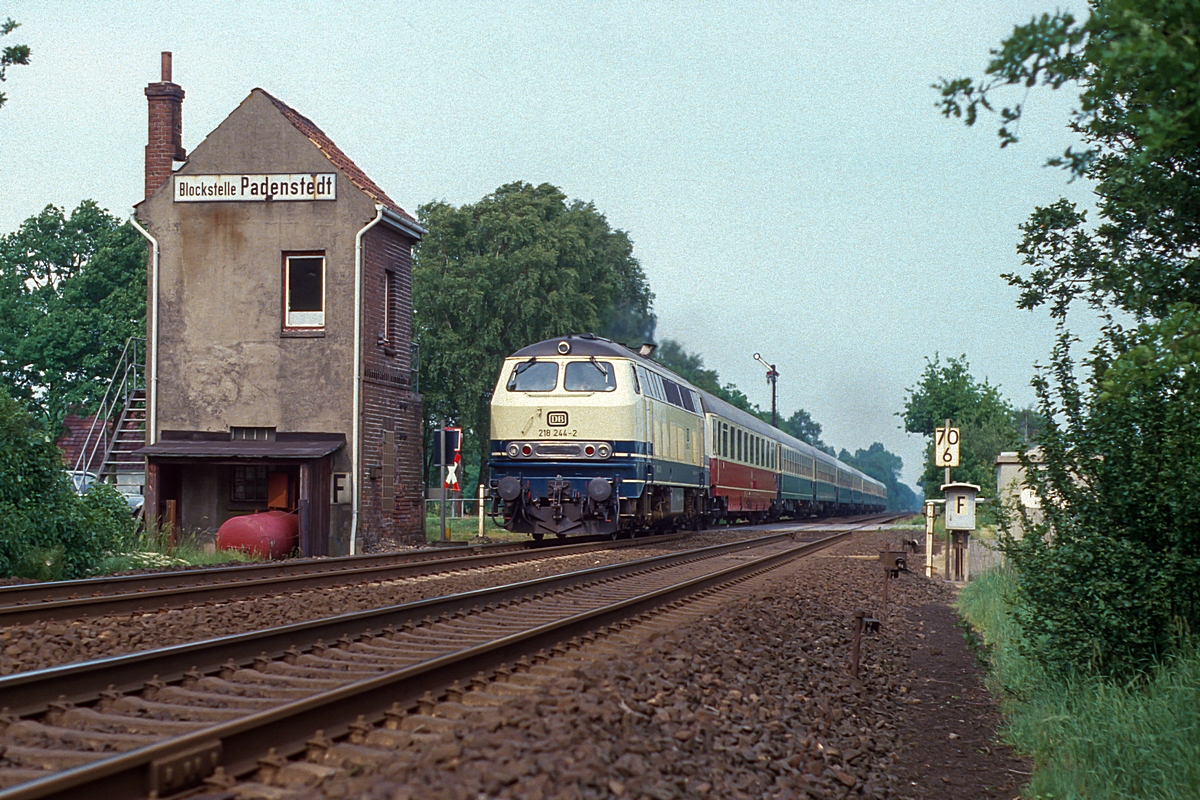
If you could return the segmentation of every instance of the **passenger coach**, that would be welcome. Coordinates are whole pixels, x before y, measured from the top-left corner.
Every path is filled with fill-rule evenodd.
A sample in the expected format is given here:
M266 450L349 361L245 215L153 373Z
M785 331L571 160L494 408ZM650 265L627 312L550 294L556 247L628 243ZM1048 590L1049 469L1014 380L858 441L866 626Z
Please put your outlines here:
M877 481L692 385L642 354L591 334L546 340L515 353L505 361L492 400L491 498L506 528L534 535L619 534L645 529L700 527L718 520L760 520L882 510L886 504L886 488Z

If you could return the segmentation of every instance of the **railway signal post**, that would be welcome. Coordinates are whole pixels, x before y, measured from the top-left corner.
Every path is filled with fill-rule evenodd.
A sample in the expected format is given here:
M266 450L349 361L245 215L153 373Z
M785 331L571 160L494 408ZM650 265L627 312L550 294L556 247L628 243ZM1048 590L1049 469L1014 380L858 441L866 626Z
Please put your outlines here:
M440 472L440 541L449 541L450 537L446 522L447 516L448 486L452 483L457 487L458 481L456 472L461 459L461 429L444 426L435 431L435 455Z
M777 380L779 374L774 364L768 364L759 353L755 353L753 358L768 368L768 370L766 378L772 389L771 425L777 428Z

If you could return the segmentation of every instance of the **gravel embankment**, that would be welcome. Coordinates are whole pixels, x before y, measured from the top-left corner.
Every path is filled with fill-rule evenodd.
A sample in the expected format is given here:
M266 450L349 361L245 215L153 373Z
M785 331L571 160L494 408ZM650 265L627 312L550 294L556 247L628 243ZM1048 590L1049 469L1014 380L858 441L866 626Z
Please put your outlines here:
M229 635L516 582L763 535L764 531L711 531L680 541L620 549L568 556L443 575L434 575L279 594L159 611L10 626L0 630L0 675L185 643L221 635Z
M896 773L897 756L920 731L903 733L916 699L909 695L920 676L909 668L919 629L913 611L931 604L945 604L951 588L909 573L890 585L892 609L879 634L864 638L859 680L848 675L854 609L881 610L882 570L874 557L885 541L899 542L898 534L875 533L863 535L767 576L732 603L646 636L635 628L623 634L626 648L550 679L481 716L374 763L326 776L318 785L285 793L293 798L525 798L780 798L905 797L908 782Z

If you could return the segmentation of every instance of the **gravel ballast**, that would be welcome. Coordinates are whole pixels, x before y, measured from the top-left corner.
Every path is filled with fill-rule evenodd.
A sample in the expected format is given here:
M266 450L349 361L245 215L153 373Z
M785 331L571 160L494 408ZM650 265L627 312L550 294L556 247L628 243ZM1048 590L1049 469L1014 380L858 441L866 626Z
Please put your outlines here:
M954 593L946 584L905 573L890 585L891 610L879 633L865 638L858 680L848 674L855 608L880 613L883 575L875 556L885 541L899 542L897 533L864 534L756 580L730 602L663 624L636 627L574 652L572 666L545 669L543 680L512 692L505 701L438 726L383 757L366 757L327 772L314 772L309 786L235 788L225 797L354 798L687 798L991 797L986 769L952 783L932 768L926 773L924 751L941 752L944 740L930 741L925 704L955 706L959 687L941 688L941 648L965 647L960 636L931 649L926 644L933 608L944 608ZM947 743L964 736L990 742L993 719L977 716ZM965 759L990 757L990 751L966 752ZM913 669L919 646L922 672Z
M680 541L656 543L651 538L643 545L442 574L267 595L245 600L230 600L175 609L8 626L0 631L0 675L4 675L240 633L539 578L594 567L765 535L766 531L731 530L701 533Z

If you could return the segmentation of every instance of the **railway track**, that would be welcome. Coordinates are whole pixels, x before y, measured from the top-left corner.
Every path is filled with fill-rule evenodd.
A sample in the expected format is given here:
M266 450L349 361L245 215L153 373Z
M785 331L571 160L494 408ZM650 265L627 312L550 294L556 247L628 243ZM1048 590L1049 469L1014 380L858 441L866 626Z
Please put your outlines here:
M531 542L480 544L448 549L423 549L406 552L278 562L30 584L22 584L0 587L0 626L175 608L195 603L221 601L364 582L392 580L444 572L484 568L552 557L678 541L687 534L670 535L613 541L608 539L564 544L542 544ZM800 523L807 527L826 523Z
M872 523L858 523L815 541L798 543L802 529L504 586L147 652L0 678L0 705L8 708L0 741L1 800L59 797L120 798L166 795L196 783L219 767L228 775L243 775L259 767L259 759L273 749L277 757L305 751L318 729L335 738L371 723L418 713L453 682L468 683L479 674L520 668L530 657L657 608L708 593L827 546Z

